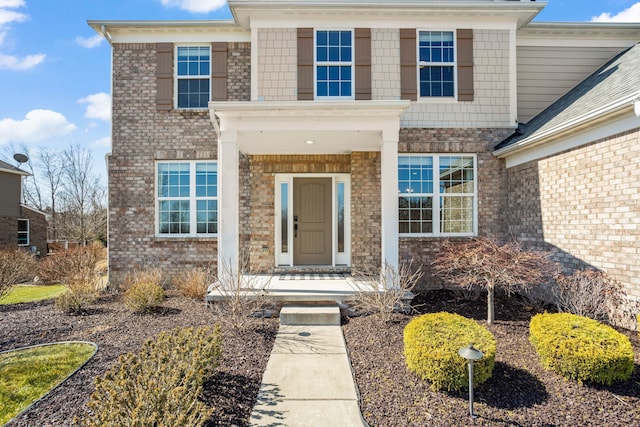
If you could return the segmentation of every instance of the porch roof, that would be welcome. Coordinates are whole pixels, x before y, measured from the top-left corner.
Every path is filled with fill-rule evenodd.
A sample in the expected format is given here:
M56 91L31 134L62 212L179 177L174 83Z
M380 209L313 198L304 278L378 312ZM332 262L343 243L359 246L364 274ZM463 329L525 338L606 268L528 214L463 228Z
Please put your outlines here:
M382 141L397 141L400 125L400 118L409 105L411 101L399 100L391 101L300 101L274 102L268 101L246 102L210 102L209 107L211 119L218 135L226 133L236 133L235 137L240 151L249 154L336 154L354 151L379 151Z

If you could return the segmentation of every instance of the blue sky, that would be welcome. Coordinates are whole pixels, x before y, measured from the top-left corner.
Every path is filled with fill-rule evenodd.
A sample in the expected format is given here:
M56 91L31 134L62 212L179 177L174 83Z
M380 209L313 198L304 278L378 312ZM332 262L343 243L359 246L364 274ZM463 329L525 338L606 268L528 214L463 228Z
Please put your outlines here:
M0 158L7 160L7 146L25 143L32 155L44 146L54 150L63 150L71 144L80 144L92 149L97 172L104 176L104 156L110 149L110 46L86 25L88 19L104 20L121 19L133 20L166 19L229 19L230 15L225 0L0 0ZM640 22L640 0L549 0L547 6L535 21L623 21Z

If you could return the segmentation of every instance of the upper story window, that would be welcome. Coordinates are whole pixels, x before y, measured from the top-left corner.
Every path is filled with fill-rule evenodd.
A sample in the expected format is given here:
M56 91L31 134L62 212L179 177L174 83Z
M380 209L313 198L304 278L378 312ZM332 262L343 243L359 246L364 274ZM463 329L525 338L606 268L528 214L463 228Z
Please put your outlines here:
M316 86L316 98L353 98L353 32L350 30L317 30L315 34L316 53L315 58Z
M18 219L17 221L18 235L17 233L18 246L29 246L30 242L29 237L29 219Z
M454 79L455 61L455 54L454 31L419 31L418 41L419 59L419 97L454 97L455 83Z
M469 236L477 233L477 176L475 156L469 155L407 155L398 157L399 213L399 232L406 235L451 236Z
M178 161L174 162L157 162L157 235L176 236L202 236L213 235L218 232L218 205L217 162Z
M185 109L196 108L207 108L210 100L211 60L211 50L210 46L178 46L176 52L176 85L177 108Z

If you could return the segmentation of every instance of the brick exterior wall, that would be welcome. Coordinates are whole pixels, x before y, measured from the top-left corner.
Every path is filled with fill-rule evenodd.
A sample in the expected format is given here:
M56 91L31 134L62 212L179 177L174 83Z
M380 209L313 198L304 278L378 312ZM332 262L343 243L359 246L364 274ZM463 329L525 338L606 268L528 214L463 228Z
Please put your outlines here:
M510 42L510 34L508 30L483 30L477 29L473 31L474 95L474 101L468 102L451 103L427 101L412 104L403 117L401 123L402 127L424 127L489 128L510 127L515 124L511 122L510 73Z
M559 261L569 271L587 266L603 270L625 285L628 295L634 299L640 299L640 265L637 260L640 255L640 128L552 156L508 169L508 218L510 234L534 248L553 251L555 260Z
M0 217L0 247L14 248L18 247L18 219L29 219L29 245L25 249L35 246L37 251L42 256L47 254L47 225L46 216L38 212L23 206L19 206L20 213L19 217Z
M112 153L108 164L109 176L109 227L108 231L110 280L113 286L119 286L127 273L137 269L156 267L161 268L169 278L192 266L216 262L216 239L180 239L155 237L155 162L161 160L216 159L217 148L214 130L209 120L208 111L156 111L156 44L113 44L113 91L112 96L113 110Z
M250 43L238 42L233 43L228 43L228 62L227 93L228 101L250 101L251 97L251 48Z
M455 153L476 154L478 167L478 234L503 241L507 239L506 197L507 183L504 161L496 158L491 154L492 148L512 132L508 129L401 129L400 134L399 153ZM444 238L426 237L422 238L410 237L400 237L399 242L399 254L401 263L413 259L415 265L422 265L425 273L419 287L420 289L441 287L443 283L433 275L430 267L434 256Z
M352 268L362 270L380 266L382 261L381 246L381 186L380 182L381 174L381 152L352 152L351 157L351 220Z

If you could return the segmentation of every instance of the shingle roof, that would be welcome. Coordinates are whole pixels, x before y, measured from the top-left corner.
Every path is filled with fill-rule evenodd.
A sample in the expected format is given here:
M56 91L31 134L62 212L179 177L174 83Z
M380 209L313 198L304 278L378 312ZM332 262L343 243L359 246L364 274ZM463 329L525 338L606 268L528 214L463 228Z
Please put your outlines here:
M495 150L502 149L528 139L534 139L546 133L552 133L557 130L586 121L595 113L601 112L605 113L627 102L631 103L640 96L640 42L619 54L546 109L536 116L525 125L520 125L516 132L496 146Z
M24 175L30 175L29 173L10 164L1 160L0 161L0 171L2 171Z

